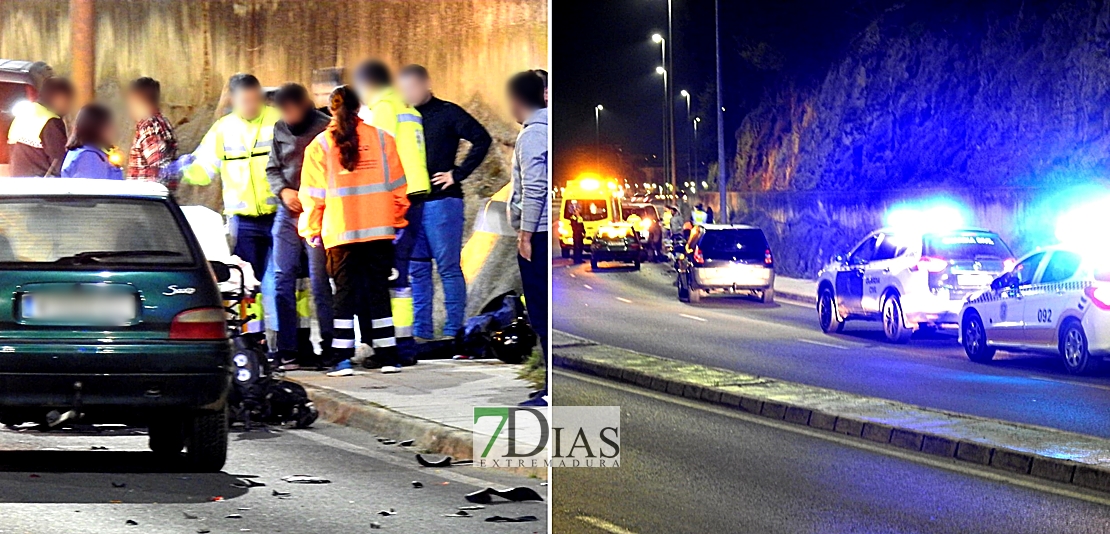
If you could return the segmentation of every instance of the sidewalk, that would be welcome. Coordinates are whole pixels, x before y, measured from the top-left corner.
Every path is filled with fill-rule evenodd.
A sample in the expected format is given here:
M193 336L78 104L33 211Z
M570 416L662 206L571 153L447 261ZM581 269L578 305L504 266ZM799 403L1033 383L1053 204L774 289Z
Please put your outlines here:
M320 412L321 419L367 431L379 437L400 441L414 439L414 452L421 449L462 459L473 459L471 432L474 406L512 406L526 399L532 387L517 376L523 366L506 364L496 360L427 360L394 374L358 370L355 375L348 377L327 377L322 372L298 371L286 373L287 378L304 386Z
M775 292L776 298L809 304L814 304L816 300L816 282L811 280L792 278L781 276L775 276Z

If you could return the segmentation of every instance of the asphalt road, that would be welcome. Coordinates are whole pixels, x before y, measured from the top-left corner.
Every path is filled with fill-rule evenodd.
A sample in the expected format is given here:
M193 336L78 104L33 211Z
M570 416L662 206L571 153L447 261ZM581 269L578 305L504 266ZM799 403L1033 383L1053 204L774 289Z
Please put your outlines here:
M558 405L616 405L621 407L621 467L613 469L587 468L555 468L552 475L554 533L628 534L729 532L776 533L880 532L887 533L967 532L988 533L1107 532L1110 528L1110 505L1031 487L1023 487L978 476L952 461L935 460L950 467L928 464L782 428L757 419L560 371L555 377ZM1104 498L1084 495L1096 501Z
M314 429L232 434L229 461L221 474L174 473L158 469L146 447L146 437L129 431L49 433L0 431L0 533L193 533L197 532L322 533L371 532L371 523L380 523L382 532L485 532L526 533L547 531L547 502L490 504L466 518L445 518L467 504L462 495L491 485L500 488L526 484L546 496L548 489L537 480L508 475L489 469L466 467L434 470L418 467L410 449L380 445L367 433L319 422ZM295 474L317 475L331 480L330 484L310 485L285 483L280 477ZM535 515L538 522L506 524L484 522L491 515L512 516ZM395 508L397 515L381 516L377 512ZM273 496L273 490L291 493L286 497ZM422 481L424 488L413 488L412 481ZM246 488L245 481L265 485Z
M553 328L596 341L649 354L935 408L1110 437L1110 373L1090 377L1069 376L1056 356L1000 353L990 365L970 363L951 331L916 337L908 345L896 346L885 343L878 323L849 322L843 335L827 335L819 331L814 308L782 301L767 306L745 297L707 298L696 304L679 303L666 264L645 264L640 272L617 268L593 272L588 264L572 265L568 260L556 259L553 271ZM556 383L556 399L562 393Z

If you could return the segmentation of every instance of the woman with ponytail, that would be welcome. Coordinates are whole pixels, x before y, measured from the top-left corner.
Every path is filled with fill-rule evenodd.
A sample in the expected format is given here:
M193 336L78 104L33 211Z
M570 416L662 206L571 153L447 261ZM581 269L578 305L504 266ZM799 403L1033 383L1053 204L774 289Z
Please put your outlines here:
M327 130L317 136L306 148L298 197L303 207L298 232L313 246L324 246L327 257L327 269L335 284L333 353L338 361L328 363L335 366L329 376L353 375L350 359L355 353L354 317L358 315L363 332L370 330L374 355L362 363L366 368L381 368L383 372L399 372L401 368L397 352L389 294L389 280L394 264L393 240L398 231L407 225L405 215L409 206L404 172L392 136L362 121L357 115L360 104L354 90L342 85L330 94L330 108L333 118Z

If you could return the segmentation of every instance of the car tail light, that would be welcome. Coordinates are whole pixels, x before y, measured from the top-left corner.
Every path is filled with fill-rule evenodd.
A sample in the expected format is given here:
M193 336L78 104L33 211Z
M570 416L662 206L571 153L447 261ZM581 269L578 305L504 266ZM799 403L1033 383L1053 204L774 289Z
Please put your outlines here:
M563 220L559 220L558 225L559 234L563 236L569 235L572 233L568 229L567 223Z
M948 266L948 262L943 259L932 257L922 257L917 264L911 267L910 270L913 271L923 270L930 273L939 273L945 270Z
M699 246L695 246L695 249L693 255L693 259L694 263L699 264L704 263L704 256Z
M766 249L765 252L764 261L765 265L769 265L767 266L773 265L773 256L770 249Z
M1016 265L1016 259L1010 258L1003 261L1004 272L1011 272Z
M174 317L171 323L169 336L170 340L203 340L226 339L228 334L224 309L219 308L202 308L183 312Z
M1094 303L1096 307L1102 310L1110 310L1110 287L1102 286L1087 286L1084 291L1087 297Z

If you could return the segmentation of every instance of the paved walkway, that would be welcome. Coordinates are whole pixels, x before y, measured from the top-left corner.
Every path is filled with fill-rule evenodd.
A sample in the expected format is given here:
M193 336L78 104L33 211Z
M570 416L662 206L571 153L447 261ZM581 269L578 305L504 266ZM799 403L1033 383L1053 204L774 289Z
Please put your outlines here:
M287 373L287 377L309 387L340 393L368 404L384 407L400 414L423 419L469 432L472 426L473 406L512 406L526 399L532 389L529 384L517 377L522 366L505 364L497 360L427 360L396 374L383 374L377 371L358 371L351 377L328 377L321 372L301 371Z

